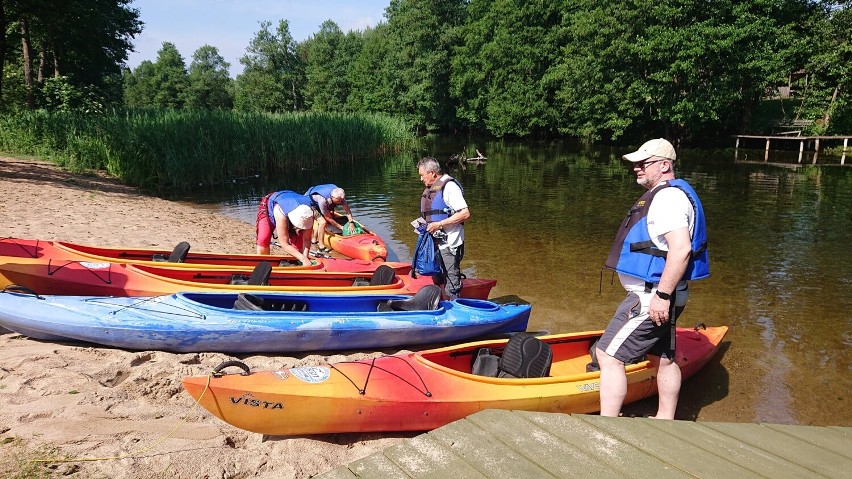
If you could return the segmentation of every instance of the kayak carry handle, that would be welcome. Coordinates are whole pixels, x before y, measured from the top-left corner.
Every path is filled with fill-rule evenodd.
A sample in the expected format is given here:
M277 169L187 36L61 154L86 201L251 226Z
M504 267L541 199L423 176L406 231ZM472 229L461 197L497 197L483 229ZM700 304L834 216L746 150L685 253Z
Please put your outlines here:
M241 375L246 376L250 374L250 368L244 363L240 361L236 360L230 360L222 363L213 369L211 375L214 377L222 377L223 375L222 370L228 367L237 367L243 370L243 374L242 372Z
M15 284L10 284L3 288L2 292L13 292L17 293L33 295L38 299L46 299L41 296L33 290L27 287Z
M706 323L700 322L695 325L693 329L695 330L693 331L697 331L700 329L706 330L707 328L705 324Z

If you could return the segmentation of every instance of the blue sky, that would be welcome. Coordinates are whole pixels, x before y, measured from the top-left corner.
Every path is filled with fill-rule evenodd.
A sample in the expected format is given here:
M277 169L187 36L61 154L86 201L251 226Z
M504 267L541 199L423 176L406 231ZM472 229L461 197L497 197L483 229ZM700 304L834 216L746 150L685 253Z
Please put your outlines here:
M129 52L128 67L135 68L144 60L155 61L163 42L167 41L175 44L188 66L196 49L206 44L217 47L220 53L230 64L230 73L233 78L243 70L239 60L260 27L259 21L270 21L274 29L282 18L289 21L290 31L296 41L302 41L318 31L321 23L329 19L334 20L344 32L363 29L384 20L384 12L390 0L147 0L133 0L130 6L140 11L140 19L145 23L142 33L133 40L135 52Z

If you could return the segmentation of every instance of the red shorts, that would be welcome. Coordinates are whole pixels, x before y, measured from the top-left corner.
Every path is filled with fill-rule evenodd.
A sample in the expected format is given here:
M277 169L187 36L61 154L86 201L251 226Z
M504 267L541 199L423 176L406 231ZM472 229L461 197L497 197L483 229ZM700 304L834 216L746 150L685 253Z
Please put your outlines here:
M268 216L268 202L272 192L262 198L258 210L256 221L256 245L269 248L271 242L273 230L274 228Z
M275 229L268 215L268 203L271 193L262 198L258 210L256 222L256 245L268 248L270 246L274 230ZM290 235L290 244L300 251L303 249L304 239L304 233L296 235Z

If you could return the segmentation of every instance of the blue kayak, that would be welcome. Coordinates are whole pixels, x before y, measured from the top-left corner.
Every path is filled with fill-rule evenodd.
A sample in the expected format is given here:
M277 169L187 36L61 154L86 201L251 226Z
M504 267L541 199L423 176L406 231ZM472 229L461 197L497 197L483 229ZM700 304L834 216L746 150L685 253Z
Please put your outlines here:
M525 304L499 304L484 300L462 298L452 301L441 301L438 287L425 287L416 296L390 295L336 296L276 293L255 294L241 293L182 293L152 297L45 296L7 291L0 293L0 326L35 339L50 340L78 340L126 349L183 352L214 351L236 353L289 352L378 348L457 341L485 335L526 330L531 307Z

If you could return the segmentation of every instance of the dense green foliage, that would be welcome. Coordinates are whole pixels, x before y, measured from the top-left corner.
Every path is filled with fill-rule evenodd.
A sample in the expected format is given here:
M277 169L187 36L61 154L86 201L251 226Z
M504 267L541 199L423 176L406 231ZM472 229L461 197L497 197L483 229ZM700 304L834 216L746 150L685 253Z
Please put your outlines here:
M8 110L34 109L38 107L96 109L121 102L120 76L121 68L132 45L132 38L141 32L142 26L138 11L130 7L130 0L0 0L0 102L0 109ZM49 78L61 78L61 86L48 83ZM66 101L57 106L56 101ZM66 91L57 94L57 89ZM71 94L70 89L79 90Z
M235 178L272 175L304 168L333 165L379 154L411 145L412 138L404 122L382 115L366 114L290 113L283 114L245 113L222 110L149 110L94 115L78 112L40 112L0 115L0 150L36 155L52 160L73 170L102 169L128 183L156 189L167 187L187 188L202 184L215 184Z
M236 78L235 106L238 110L276 112L294 111L299 109L300 89L298 84L301 66L295 52L296 44L289 31L289 23L282 19L274 33L269 30L271 22L262 22L260 30L250 44L245 55L239 60L244 66L244 72Z
M705 144L728 141L731 134L754 131L761 102L779 96L779 87L790 87L795 93L785 119L811 122L808 133L838 134L852 131L851 64L852 17L850 0L513 0L389 0L384 22L364 30L344 33L332 20L324 22L317 33L300 43L292 38L287 20L263 20L240 61L244 71L231 80L228 66L214 46L206 45L194 53L189 67L171 42L165 42L156 59L124 71L122 81L115 79L131 37L139 32L138 14L123 0L22 1L0 0L0 26L4 26L1 94L4 109L104 110L106 93L122 87L125 107L232 109L245 112L289 112L386 113L410 122L416 130L471 130L499 136L566 135L588 140L638 141L651 135L663 135L680 143ZM24 82L25 72L44 67L53 51L62 51L58 79ZM79 35L83 27L102 27L95 39L106 53L94 61L94 47L65 36ZM63 17L75 6L94 17L77 25ZM23 32L30 32L32 53L20 48ZM94 13L89 4L97 4L104 13ZM79 70L84 63L97 68Z

